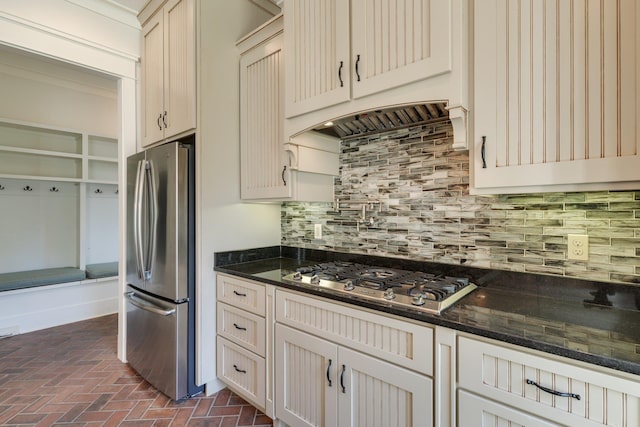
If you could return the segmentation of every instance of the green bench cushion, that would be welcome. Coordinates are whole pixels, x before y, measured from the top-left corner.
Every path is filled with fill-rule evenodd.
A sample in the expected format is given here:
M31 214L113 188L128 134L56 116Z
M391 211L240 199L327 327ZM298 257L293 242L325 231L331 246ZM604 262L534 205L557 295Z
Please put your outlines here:
M54 268L16 272L4 273L0 274L0 291L4 291L20 289L68 282L83 281L86 277L85 271L74 267L62 267L60 268Z
M118 262L110 262L106 263L101 263L86 265L86 275L88 279L95 279L99 278L117 276L118 274Z

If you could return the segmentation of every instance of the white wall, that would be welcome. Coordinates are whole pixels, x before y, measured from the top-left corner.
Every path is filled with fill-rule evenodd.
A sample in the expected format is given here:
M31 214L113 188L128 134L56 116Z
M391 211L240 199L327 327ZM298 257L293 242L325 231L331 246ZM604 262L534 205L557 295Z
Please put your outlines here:
M200 354L207 355L207 360L198 360L197 375L202 382L208 382L207 394L220 389L220 383L212 381L215 377L215 280L213 260L214 252L280 244L280 206L276 204L249 204L240 202L239 117L239 54L234 43L273 16L249 1L234 0L225 2L202 0L200 4L201 20L199 42L201 48L199 59L198 85L200 89L199 106L198 160L199 176L198 180L200 215L198 226L200 236L198 281L199 291L198 309Z

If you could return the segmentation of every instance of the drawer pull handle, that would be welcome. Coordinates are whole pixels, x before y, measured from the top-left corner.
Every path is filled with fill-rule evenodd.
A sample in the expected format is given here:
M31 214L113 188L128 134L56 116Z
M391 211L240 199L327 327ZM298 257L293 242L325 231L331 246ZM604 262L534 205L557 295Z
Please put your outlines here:
M236 329L244 331L248 330L247 329L246 327L241 327L235 323L233 323L233 325Z
M245 297L248 295L245 293L241 293L235 290L234 289L233 293L238 296Z
M332 381L330 377L330 369L332 364L332 360L330 359L329 359L327 368L326 372L326 376L328 383L329 387L332 387Z
M244 370L238 368L237 365L234 364L233 366L236 371L240 373L246 374L247 372L248 371Z
M342 371L340 377L340 383L342 390L342 394L346 393L346 388L344 384L344 376L346 368L346 367L343 363L342 367Z
M572 393L568 393L556 391L540 385L533 381L527 378L526 382L527 384L536 386L539 389L556 396L574 398L577 400L581 399L580 395Z

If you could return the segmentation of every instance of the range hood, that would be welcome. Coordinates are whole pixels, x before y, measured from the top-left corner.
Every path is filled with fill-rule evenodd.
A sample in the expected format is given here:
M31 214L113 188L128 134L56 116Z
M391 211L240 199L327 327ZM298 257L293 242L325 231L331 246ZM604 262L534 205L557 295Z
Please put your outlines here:
M374 110L336 119L318 126L312 130L338 138L342 140L365 136L378 134L449 119L449 112L445 103L424 103L410 105L398 106Z

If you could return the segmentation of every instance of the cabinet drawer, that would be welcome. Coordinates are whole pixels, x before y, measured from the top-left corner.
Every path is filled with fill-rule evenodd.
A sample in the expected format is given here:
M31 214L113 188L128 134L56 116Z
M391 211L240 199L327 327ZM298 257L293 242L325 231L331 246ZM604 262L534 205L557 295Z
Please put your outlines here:
M409 369L429 375L433 375L433 332L431 328L349 307L329 300L312 298L277 289L276 294L276 321L390 362Z
M610 426L635 427L640 425L640 389L638 382L575 365L569 360L556 360L496 344L465 337L459 337L458 348L459 387L542 417L553 420L563 425L580 427L593 426ZM527 383L527 379L555 391L579 395L581 398L555 396Z
M248 311L251 313L264 317L265 315L265 297L266 293L264 285L257 283L222 274L217 274L217 300L231 305Z
M265 356L265 319L229 305L222 303L218 303L217 316L217 330L218 334L226 338L263 357Z
M256 355L241 347L219 336L217 339L217 376L234 391L262 411L266 410L265 409L266 382L265 359Z
M559 425L547 422L525 413L501 404L487 400L469 393L461 391L458 397L458 405L460 409L458 416L458 425L466 427L493 427L498 426L521 427L559 427Z

